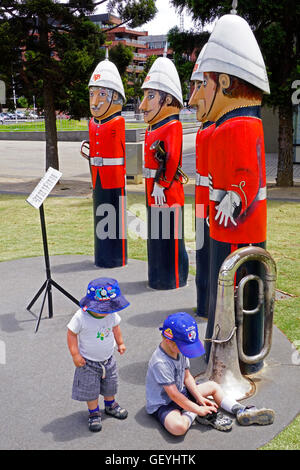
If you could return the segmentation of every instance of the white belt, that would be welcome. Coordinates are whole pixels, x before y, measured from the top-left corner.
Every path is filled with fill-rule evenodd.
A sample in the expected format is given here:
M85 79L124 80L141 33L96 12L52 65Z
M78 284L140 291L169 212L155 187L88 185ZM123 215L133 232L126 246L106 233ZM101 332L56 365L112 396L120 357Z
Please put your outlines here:
M209 198L211 201L220 202L224 197L226 193L226 191L225 190L217 189L212 189L214 190L210 190L209 197ZM267 188L265 187L263 187L259 189L257 194L255 198L256 201L265 200L267 196Z
M124 163L124 158L122 157L118 158L100 157L91 157L90 159L90 163L91 165L99 167L104 166L112 166L123 165Z
M209 185L209 181L208 176L204 176L197 172L196 175L196 180L195 185L197 186L201 186L208 187Z
M209 199L212 201L219 202L225 197L226 193L226 191L225 190L217 189L210 189L209 194Z
M148 178L155 178L157 171L156 169L152 169L144 167L143 170L143 177Z

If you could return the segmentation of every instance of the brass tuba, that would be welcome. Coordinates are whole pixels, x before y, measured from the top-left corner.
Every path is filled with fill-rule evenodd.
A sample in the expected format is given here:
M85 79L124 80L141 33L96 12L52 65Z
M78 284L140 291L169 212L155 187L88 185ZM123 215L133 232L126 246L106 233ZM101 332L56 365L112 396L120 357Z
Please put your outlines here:
M272 340L273 314L275 295L276 267L274 260L267 251L259 247L250 245L239 249L230 254L224 261L219 271L217 297L213 335L211 339L205 339L212 342L208 364L205 373L195 378L204 377L208 380L213 380L221 385L224 392L237 400L251 396L255 391L255 385L252 380L242 375L239 364L239 359L250 364L264 359L270 351ZM243 317L257 312L263 303L265 304L264 333L264 343L260 352L253 356L246 355L243 350ZM250 274L242 278L237 288L237 302L235 314L235 296L234 279L237 270L244 262L256 260L262 263L265 268L265 281L258 276ZM246 283L253 280L258 283L258 305L252 310L244 310L243 305L243 291Z

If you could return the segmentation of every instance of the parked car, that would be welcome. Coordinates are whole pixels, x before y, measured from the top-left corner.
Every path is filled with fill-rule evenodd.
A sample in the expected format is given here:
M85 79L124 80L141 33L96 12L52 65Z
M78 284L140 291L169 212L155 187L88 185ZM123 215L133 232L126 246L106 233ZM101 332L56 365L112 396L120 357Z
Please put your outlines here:
M36 113L32 112L31 111L28 115L29 118L32 119L38 119L39 117Z
M18 111L16 112L17 118L21 119L25 119L26 117L25 113L20 111Z
M2 112L1 114L0 112L0 120L1 124L3 124L5 120L9 119L8 118L7 114Z

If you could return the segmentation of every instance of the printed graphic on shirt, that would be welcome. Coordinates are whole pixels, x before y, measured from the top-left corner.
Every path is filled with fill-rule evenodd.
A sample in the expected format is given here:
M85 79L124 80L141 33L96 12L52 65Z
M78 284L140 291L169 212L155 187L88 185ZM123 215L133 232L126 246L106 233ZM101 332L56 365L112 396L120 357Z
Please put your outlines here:
M111 328L102 328L101 330L97 332L97 339L100 339L102 341L107 337L109 336L112 330Z

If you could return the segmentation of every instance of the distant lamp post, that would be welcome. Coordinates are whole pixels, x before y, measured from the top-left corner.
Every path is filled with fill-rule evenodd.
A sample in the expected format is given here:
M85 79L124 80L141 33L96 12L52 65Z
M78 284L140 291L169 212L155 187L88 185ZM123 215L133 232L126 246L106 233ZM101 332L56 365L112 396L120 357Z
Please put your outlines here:
M14 78L12 75L12 80L13 92L13 96L15 111L15 119L17 123L17 100L15 90L15 83Z
M0 80L0 105L6 104L6 86L4 81Z

